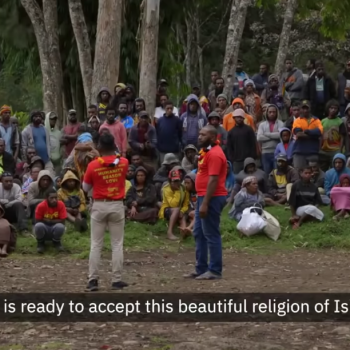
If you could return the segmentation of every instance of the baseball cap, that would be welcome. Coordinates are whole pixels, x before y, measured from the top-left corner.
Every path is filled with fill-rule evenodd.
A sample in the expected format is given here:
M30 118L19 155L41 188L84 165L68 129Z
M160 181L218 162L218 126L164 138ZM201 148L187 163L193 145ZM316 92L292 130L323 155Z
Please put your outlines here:
M138 113L138 117L141 118L149 118L149 114L145 111L141 111Z
M58 118L57 114L53 112L51 112L49 116L49 119L54 119Z
M210 113L208 117L208 119L213 118L219 118L220 120L220 115L216 112L214 111Z
M179 180L181 180L181 174L179 170L172 170L171 172L170 170L169 176L170 180L174 181Z
M193 85L192 83L192 88L201 88L201 85L198 83L194 83Z
M301 107L306 107L310 108L310 102L307 100L303 100L301 104Z
M68 112L69 116L71 114L77 114L76 110L74 109L70 109Z
M283 154L279 154L278 156L277 154L276 160L279 161L279 160L282 161L287 162L287 156Z
M245 118L245 113L243 109L239 108L233 111L233 117L240 117Z
M167 153L166 155L165 153L164 159L162 163L162 165L169 165L175 163L179 163L179 159L177 158L175 154L171 153Z

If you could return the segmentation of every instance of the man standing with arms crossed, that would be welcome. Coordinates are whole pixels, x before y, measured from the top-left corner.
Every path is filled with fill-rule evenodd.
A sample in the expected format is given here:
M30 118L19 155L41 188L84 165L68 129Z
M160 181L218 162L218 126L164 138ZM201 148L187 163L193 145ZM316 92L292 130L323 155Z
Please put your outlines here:
M104 240L105 229L108 228L111 236L112 256L112 289L117 290L129 286L121 280L121 274L123 266L123 245L125 218L125 213L123 201L125 194L125 182L129 164L127 159L122 157L116 153L114 138L111 134L102 134L100 137L98 147L101 157L94 160L88 165L84 178L83 185L83 190L88 193L92 188L92 192L93 203L91 211L91 247L89 261L89 280L86 291L98 291L98 271Z
M227 167L226 158L217 140L217 130L212 126L206 126L199 131L198 144L202 148L199 153L198 164L198 170L195 184L198 197L195 213L195 220L193 233L196 245L196 271L184 276L186 278L193 278L197 280L212 280L221 278L222 270L222 243L220 231L220 219L221 213L225 205L227 193L225 186ZM209 251L210 260L208 266L208 249Z

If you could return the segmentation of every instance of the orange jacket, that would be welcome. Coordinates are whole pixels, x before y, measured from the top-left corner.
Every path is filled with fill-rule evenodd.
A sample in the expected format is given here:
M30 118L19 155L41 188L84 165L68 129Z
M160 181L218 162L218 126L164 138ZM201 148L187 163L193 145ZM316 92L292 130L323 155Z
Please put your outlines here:
M236 122L233 116L233 112L224 116L223 121L223 127L226 131L230 131L236 124ZM256 127L252 116L246 113L245 115L245 119L244 123L252 127L253 130L256 131ZM243 110L245 110L245 104L243 100L239 98L235 98L232 103L232 105L239 103L242 105Z
M294 120L293 125L293 129L292 133L294 134L294 131L303 131L308 130L319 129L320 133L323 134L323 126L321 121L317 118L312 117L310 120L310 122L308 122L308 120L304 118L298 118ZM302 129L300 130L295 130L297 129Z

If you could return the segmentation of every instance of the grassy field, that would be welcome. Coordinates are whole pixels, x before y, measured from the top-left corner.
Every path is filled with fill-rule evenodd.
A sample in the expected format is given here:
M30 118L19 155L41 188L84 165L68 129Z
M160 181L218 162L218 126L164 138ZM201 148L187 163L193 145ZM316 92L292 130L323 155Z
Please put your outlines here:
M223 212L222 216L221 229L224 249L234 249L251 251L257 253L263 253L272 249L290 249L299 247L314 248L333 248L346 249L350 248L350 236L349 223L346 219L340 222L335 222L332 218L332 214L328 207L324 207L325 219L322 223L307 223L298 230L293 230L288 223L290 215L290 211L283 208L270 208L267 210L278 219L281 225L282 231L279 241L275 242L263 235L259 235L248 238L239 236L236 229L236 222L228 218L227 210ZM125 233L125 249L132 251L152 250L154 249L166 251L175 251L182 247L194 248L194 241L191 237L184 242L171 242L166 239L166 223L160 220L156 225L152 226L129 222L127 223ZM73 227L69 225L63 239L63 244L67 252L75 257L84 259L88 257L90 246L90 232L80 233L74 232ZM27 238L19 237L17 243L16 256L31 254L36 254L36 240L32 237ZM105 237L105 252L110 251L109 233ZM49 248L47 254L55 254L54 250L48 245Z

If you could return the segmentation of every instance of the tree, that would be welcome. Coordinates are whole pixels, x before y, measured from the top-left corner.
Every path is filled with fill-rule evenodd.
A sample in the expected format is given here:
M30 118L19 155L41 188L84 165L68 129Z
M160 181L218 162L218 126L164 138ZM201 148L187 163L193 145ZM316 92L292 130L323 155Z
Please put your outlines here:
M155 100L157 85L158 50L159 19L160 0L144 0L141 6L143 6L142 34L141 51L140 83L139 96L145 99L146 108L153 117L155 106Z
M80 67L82 78L83 83L86 106L87 107L91 104L91 90L93 70L92 69L92 55L89 36L84 14L81 2L81 0L68 0L69 6L69 11L72 25L77 45L79 58Z
M119 74L120 49L122 24L123 0L99 0L98 16L97 21L97 29L95 51L94 65L91 94L91 100L95 101L99 91L102 86L105 86L112 90L118 81Z
M226 44L225 55L223 65L222 77L224 78L225 82L225 87L224 91L226 95L231 97L234 83L234 76L239 53L239 50L243 32L248 8L251 4L251 0L233 0L230 15Z
M280 78L283 72L285 60L287 57L290 38L293 21L298 2L297 0L287 0L286 4L286 8L284 16L284 20L279 42L279 47L276 60L275 67L275 72Z
M53 63L51 53L51 49L54 49L54 40L49 38L48 29L52 34L55 30L55 24L53 21L51 14L47 13L44 15L36 0L21 0L21 4L25 9L31 21L33 27L37 42L40 59L40 64L42 73L43 87L43 94L44 108L45 112L52 111L58 112L59 108L58 105L61 96L61 87L57 83L57 77L58 71L56 66L57 62ZM54 10L50 7L54 4L47 2L43 10L50 12ZM59 117L59 121L62 122L62 113ZM45 23L44 16L48 22L50 23Z

